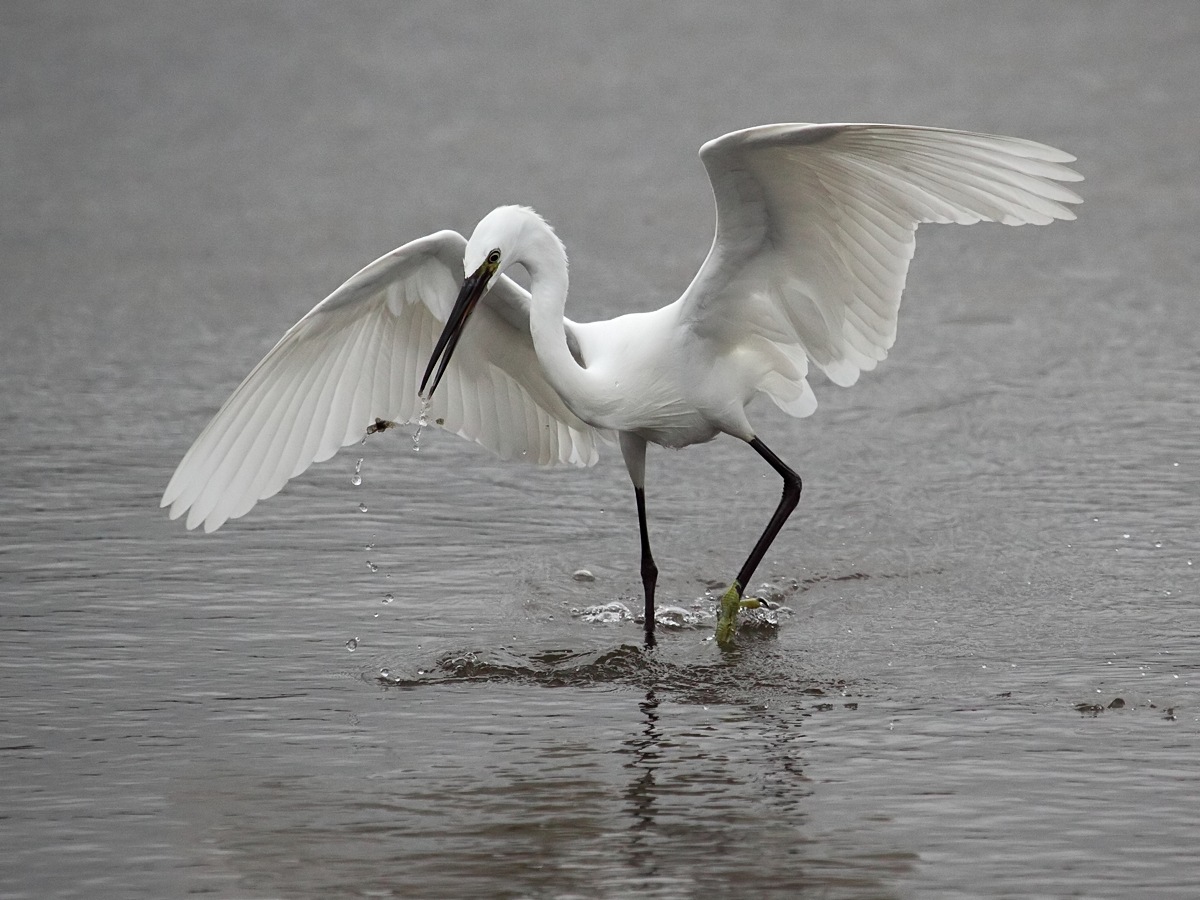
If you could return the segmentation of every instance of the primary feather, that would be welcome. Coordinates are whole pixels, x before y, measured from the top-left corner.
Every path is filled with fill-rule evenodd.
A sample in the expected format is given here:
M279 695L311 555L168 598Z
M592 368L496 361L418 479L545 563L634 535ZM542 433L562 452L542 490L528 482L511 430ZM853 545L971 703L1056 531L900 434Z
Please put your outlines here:
M288 480L360 439L375 418L408 423L421 412L416 385L463 278L464 237L444 230L404 245L363 268L293 326L229 397L180 462L161 500L173 519L187 512L187 527L212 531L278 492ZM542 376L528 331L528 293L506 277L494 285L477 312L483 325L469 330L427 414L448 430L480 444L504 458L524 457L540 463L595 464L598 432L572 414Z

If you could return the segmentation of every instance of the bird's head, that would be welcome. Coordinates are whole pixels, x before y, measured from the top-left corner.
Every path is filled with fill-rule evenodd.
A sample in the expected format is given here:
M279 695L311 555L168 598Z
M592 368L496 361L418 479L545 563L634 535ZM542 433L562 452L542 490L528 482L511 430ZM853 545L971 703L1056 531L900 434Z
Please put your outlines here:
M467 322L479 301L504 270L517 261L526 262L527 251L547 235L561 248L561 244L543 219L531 209L518 206L502 206L492 211L479 222L467 244L464 254L464 271L466 275L456 301L432 354L420 386L419 395L427 400L432 396L438 385Z
M538 217L532 210L516 206L501 206L488 213L478 224L471 235L464 252L464 271L469 278L490 272L489 278L494 277L514 262L517 248L523 243L522 238L526 228L527 219L531 216Z

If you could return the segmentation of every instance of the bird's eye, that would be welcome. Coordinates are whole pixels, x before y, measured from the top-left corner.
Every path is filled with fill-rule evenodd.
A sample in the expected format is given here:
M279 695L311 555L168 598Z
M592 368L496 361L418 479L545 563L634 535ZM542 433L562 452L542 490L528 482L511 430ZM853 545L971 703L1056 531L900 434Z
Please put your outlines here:
M495 265L499 263L501 257L501 253L499 249L494 249L487 255L487 262L493 265Z

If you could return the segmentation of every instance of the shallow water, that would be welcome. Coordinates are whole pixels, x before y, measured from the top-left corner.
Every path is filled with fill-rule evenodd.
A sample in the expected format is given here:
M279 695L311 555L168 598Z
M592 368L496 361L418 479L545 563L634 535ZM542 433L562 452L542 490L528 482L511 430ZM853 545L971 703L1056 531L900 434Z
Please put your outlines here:
M223 10L62 3L6 6L2 34L4 327L0 331L0 586L0 896L443 897L1194 897L1200 890L1194 838L1200 825L1200 590L1196 214L1197 26L1188 6L1028 5L992 13L916 3L898 20L865 6L742 11L566 10L556 5L358 10L355 18L293 3ZM783 605L776 626L745 629L731 652L710 641L713 603L772 510L780 486L756 456L731 440L649 458L649 504L664 603L680 609L653 652L640 647L640 625L587 614L611 603L639 609L634 501L615 449L592 471L539 471L500 462L435 430L374 434L212 536L188 534L156 508L171 469L216 406L284 329L347 273L402 240L448 224L465 231L489 206L518 199L546 212L568 242L579 318L645 307L685 285L708 242L709 200L694 150L706 138L749 123L794 118L918 121L1025 134L1078 152L1087 200L1078 223L1043 229L922 229L893 357L848 392L819 383L817 415L799 423L760 407L761 436L805 476L802 505L763 564L760 589ZM534 46L544 65L520 64Z

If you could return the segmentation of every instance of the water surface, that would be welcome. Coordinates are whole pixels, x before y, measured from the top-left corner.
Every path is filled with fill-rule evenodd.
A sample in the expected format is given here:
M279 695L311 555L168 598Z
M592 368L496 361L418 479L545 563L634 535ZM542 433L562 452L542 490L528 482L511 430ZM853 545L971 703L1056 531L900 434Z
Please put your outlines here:
M987 10L915 3L899 18L878 7L579 9L550 5L337 10L288 3L233 7L40 4L6 6L3 17L3 327L0 331L0 585L0 896L445 897L1194 897L1200 888L1197 739L1200 735L1196 280L1197 25L1190 6L1002 5ZM529 202L554 221L572 253L573 315L585 319L664 303L686 284L709 242L710 200L694 151L703 140L736 127L778 119L915 121L1018 133L1073 149L1088 179L1080 222L1043 229L921 229L896 350L852 391L818 383L819 411L803 422L758 408L762 437L805 476L802 505L763 564L759 578L786 608L777 627L745 631L731 652L711 642L712 587L729 581L774 506L780 485L754 454L730 440L649 459L650 514L664 600L696 618L645 651L636 621L592 622L581 611L616 602L639 607L634 501L615 449L590 472L528 470L431 430L415 455L407 434L376 434L212 536L188 534L156 508L171 469L217 405L289 324L357 267L406 239L449 225L465 231L493 204Z

